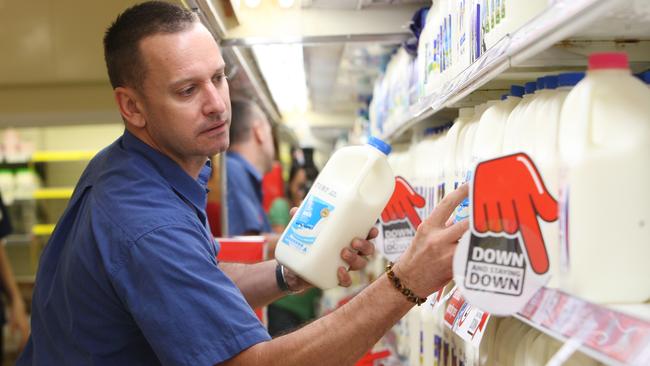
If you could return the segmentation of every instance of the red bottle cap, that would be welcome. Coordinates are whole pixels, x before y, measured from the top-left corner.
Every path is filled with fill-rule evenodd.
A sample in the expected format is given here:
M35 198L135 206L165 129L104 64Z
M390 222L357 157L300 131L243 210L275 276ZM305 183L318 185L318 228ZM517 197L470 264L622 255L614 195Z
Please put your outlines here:
M629 69L628 58L627 54L623 52L610 52L606 53L594 53L589 56L588 65L588 70L615 69Z

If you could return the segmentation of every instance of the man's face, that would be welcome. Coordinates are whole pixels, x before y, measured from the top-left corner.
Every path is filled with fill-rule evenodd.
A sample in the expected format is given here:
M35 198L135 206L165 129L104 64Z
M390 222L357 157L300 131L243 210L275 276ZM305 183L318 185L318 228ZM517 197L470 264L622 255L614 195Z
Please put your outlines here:
M141 93L143 97L142 113L146 121L146 130L157 149L180 162L197 161L224 151L229 145L229 128L231 116L228 84L224 74L225 63L220 53L218 46L212 36L202 24L196 23L189 30L172 34L159 34L143 39L140 44L140 49L147 71Z

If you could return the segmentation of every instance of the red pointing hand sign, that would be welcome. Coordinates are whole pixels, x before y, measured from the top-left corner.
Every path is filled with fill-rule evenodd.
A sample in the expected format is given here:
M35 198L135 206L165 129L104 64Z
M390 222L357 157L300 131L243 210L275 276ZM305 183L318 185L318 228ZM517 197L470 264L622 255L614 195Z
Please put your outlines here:
M549 223L558 219L558 207L557 202L547 190L534 164L526 154L519 153L479 163L476 168L472 195L473 203L473 224L475 232L513 235L520 232L532 269L539 274L547 273L549 267L549 261L543 237L538 222L538 216Z
M385 223L402 219L407 218L414 229L417 229L421 222L421 219L415 209L424 207L425 203L425 199L411 188L412 187L401 177L396 177L396 182L394 191L388 203L384 209L381 216L382 221Z

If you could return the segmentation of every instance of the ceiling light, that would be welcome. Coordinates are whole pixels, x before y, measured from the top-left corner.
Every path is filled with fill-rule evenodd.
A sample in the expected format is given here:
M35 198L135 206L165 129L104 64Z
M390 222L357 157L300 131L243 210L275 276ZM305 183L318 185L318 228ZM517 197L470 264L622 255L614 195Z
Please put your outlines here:
M294 2L294 0L278 0L278 5L282 8L289 8L293 6Z
M308 107L308 95L304 65L302 44L282 44L278 45L267 45L253 46L252 49L261 72L265 80L273 98L277 105L279 110L283 113L299 112L304 113Z
M258 7L261 3L261 0L244 0L245 5L250 8L254 8Z

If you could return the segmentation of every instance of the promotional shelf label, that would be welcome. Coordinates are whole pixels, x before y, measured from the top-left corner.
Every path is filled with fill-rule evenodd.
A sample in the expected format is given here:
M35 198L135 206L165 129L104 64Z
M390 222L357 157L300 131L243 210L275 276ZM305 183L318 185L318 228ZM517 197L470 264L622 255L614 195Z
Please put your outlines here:
M522 309L536 292L550 280L550 262L539 220L550 222L556 221L558 216L558 204L546 188L540 174L532 161L526 154L518 153L478 163L472 177L470 192L470 230L461 238L454 257L454 280L469 303L494 315L511 315Z
M401 255L408 247L414 238L417 228L422 221L422 218L433 208L434 196L434 187L419 187L413 188L404 177L397 176L396 181L395 188L393 193L382 213L379 221L377 225L379 232L378 236L375 240L375 248L387 259L393 262L397 261Z

